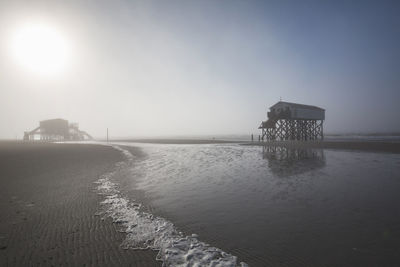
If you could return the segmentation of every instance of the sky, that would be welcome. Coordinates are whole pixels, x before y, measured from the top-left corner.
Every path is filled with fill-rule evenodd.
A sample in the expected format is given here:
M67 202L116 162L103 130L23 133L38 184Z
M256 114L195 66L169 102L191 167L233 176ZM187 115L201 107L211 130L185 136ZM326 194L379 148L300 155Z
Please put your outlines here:
M35 129L41 119L64 118L72 122L78 122L81 128L96 137L104 137L108 127L112 137L174 136L181 135L259 134L259 123L266 119L268 108L280 100L319 106L326 110L325 133L349 133L400 132L400 15L400 4L395 1L216 1L42 1L0 1L0 138L22 138L24 131ZM17 58L30 65L35 55L17 54L12 39L22 26L38 23L51 27L63 41L65 48L65 61L58 71L43 73L21 65ZM50 45L45 52L51 56Z

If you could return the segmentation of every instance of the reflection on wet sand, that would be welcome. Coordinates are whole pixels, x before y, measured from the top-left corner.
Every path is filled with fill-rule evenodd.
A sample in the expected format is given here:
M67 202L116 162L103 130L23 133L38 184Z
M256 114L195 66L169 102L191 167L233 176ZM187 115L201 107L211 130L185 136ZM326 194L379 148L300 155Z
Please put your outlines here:
M295 148L263 146L263 158L268 160L268 165L271 171L275 174L283 177L305 173L309 171L321 168L325 166L326 162L323 149L303 149Z

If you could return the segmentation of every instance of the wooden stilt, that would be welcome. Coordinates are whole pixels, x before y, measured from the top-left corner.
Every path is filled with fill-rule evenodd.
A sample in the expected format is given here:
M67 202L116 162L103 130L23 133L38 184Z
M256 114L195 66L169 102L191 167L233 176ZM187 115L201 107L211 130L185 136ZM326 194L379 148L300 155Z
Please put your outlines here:
M278 119L273 127L267 127L261 128L262 132L262 140L271 141L282 141L287 140L300 141L319 140L323 140L323 120L305 120L283 119Z

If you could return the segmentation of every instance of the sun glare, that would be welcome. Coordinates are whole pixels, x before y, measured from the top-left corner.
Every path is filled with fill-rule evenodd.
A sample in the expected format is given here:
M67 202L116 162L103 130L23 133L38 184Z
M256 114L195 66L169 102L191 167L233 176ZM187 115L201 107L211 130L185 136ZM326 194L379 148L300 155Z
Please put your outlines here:
M38 23L36 24L32 23L30 24L26 24L15 31L12 37L11 48L13 57L15 58L18 63L30 71L38 74L47 75L56 74L61 72L65 69L68 59L68 48L66 42L61 33L54 28L48 25Z

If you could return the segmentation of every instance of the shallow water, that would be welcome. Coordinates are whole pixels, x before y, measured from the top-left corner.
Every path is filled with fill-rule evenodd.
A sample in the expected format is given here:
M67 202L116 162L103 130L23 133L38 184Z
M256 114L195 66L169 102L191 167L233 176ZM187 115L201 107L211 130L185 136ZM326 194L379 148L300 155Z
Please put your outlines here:
M137 157L129 168L129 176L132 182L124 184L129 200L143 202L149 212L172 223L185 236L197 234L197 239L238 257L238 262L243 261L252 266L394 266L400 264L400 155L393 154L346 152L326 150L288 150L268 151L260 147L251 147L236 145L159 145L126 143L121 145L140 147L144 157ZM132 192L143 192L141 199Z

